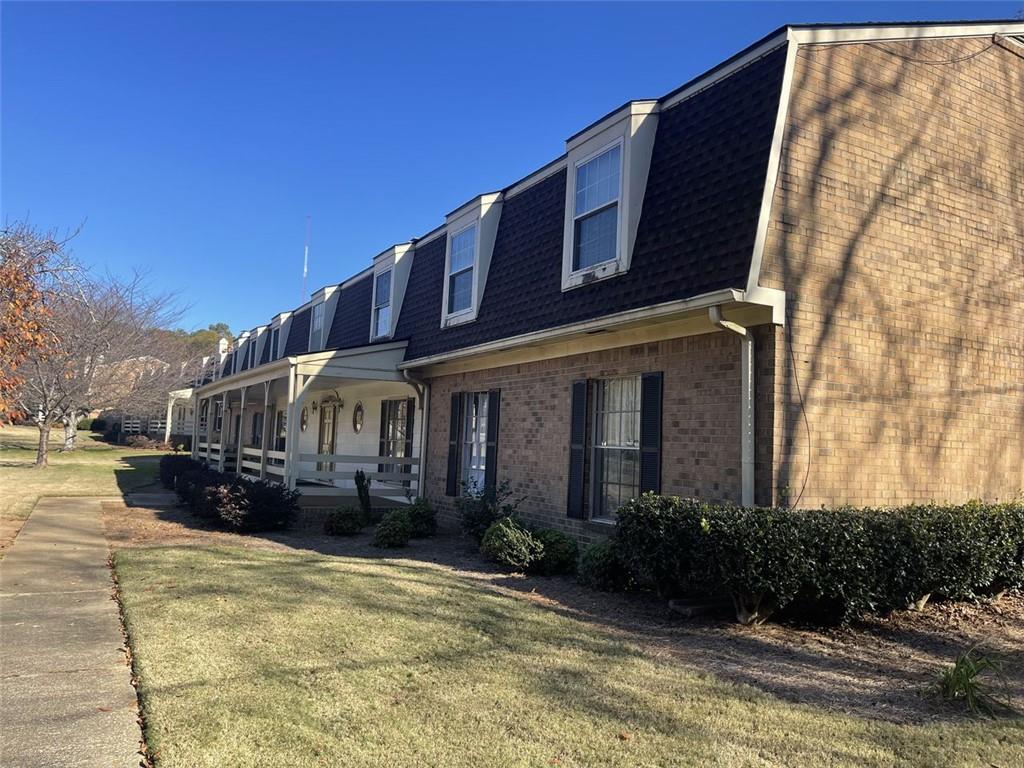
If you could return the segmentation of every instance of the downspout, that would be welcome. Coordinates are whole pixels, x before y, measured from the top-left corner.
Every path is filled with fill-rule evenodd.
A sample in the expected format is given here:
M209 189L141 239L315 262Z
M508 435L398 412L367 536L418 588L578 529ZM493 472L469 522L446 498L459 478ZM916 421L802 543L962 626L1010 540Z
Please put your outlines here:
M744 507L754 506L755 433L754 370L754 340L750 329L723 318L720 304L709 308L709 319L714 325L723 330L737 334L740 338L741 344L741 502Z
M417 496L425 497L426 459L427 455L429 426L429 384L424 380L413 376L408 369L402 369L402 373L405 380L416 392L422 414L419 453L420 463L417 475Z

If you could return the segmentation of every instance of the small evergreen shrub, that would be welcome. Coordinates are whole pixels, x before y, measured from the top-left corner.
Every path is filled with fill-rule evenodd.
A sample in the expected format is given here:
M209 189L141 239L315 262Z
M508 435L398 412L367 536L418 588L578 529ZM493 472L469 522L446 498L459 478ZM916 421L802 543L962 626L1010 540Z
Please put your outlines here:
M412 534L412 524L408 512L404 509L394 509L387 513L377 525L375 531L373 545L382 548L398 548L406 546Z
M367 478L362 469L355 471L354 482L356 487L359 504L363 514L364 520L369 522L376 520L372 506L370 492L371 480Z
M437 527L436 512L425 498L417 497L405 510L409 516L411 524L411 538L424 538L432 536L436 533Z
M353 507L345 507L333 511L326 517L324 529L328 535L349 536L359 533L366 524L364 516L361 510Z
M496 487L480 489L474 485L463 484L463 493L454 502L460 518L462 530L480 543L492 524L502 519L514 516L523 498L513 500L511 486L508 480L503 480Z
M232 530L245 533L270 531L287 529L292 525L298 513L299 492L265 480L238 480L233 483L232 494L224 505L218 508L219 517L225 526Z
M542 528L534 531L533 536L542 545L542 555L531 566L531 570L547 576L562 574L573 573L576 569L579 550L577 542L572 538L559 530L548 528Z
M194 515L200 518L211 521L219 525L222 521L220 510L224 504L233 504L232 491L236 481L227 474L216 471L209 471L204 473L194 491L190 507Z
M602 591L612 592L627 589L632 582L628 567L620 555L615 543L611 538L592 543L581 552L577 569L577 580L584 586Z
M187 471L200 468L201 464L190 457L186 455L167 455L161 457L159 463L159 478L162 485L169 490L175 490L175 478Z
M490 525L481 541L481 552L487 559L517 570L524 571L540 560L543 554L543 544L514 517L503 517Z

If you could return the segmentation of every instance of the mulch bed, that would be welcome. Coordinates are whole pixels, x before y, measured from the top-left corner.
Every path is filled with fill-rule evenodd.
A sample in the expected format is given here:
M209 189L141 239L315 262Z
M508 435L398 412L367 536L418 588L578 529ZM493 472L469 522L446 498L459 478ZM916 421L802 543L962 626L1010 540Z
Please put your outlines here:
M111 547L215 545L312 552L350 557L405 559L450 570L492 589L598 625L657 654L666 654L707 673L752 686L787 700L873 719L916 724L966 717L960 710L937 700L929 689L941 669L967 648L976 644L1006 660L1007 688L1018 707L1024 707L1024 595L1011 592L996 602L974 604L931 602L923 612L901 611L886 617L872 617L855 626L822 630L772 623L755 628L739 626L727 615L683 619L669 610L665 601L645 593L605 594L580 587L571 577L540 577L506 573L482 561L471 541L456 534L412 542L405 550L382 550L372 547L369 532L353 537L333 537L306 531L243 536L208 528L183 509L150 510L109 503L104 505L104 518Z

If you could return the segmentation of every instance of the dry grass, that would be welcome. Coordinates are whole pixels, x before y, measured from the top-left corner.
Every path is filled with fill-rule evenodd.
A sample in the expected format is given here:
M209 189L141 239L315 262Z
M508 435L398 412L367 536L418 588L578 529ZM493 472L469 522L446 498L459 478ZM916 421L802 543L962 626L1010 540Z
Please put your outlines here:
M460 574L424 563L220 547L168 547L118 550L116 557L147 725L147 738L158 768L182 766L465 766L1010 766L1024 763L1024 730L1019 721L959 721L902 725L795 704L714 676L701 667L640 646L597 625L485 589Z
M62 434L55 430L51 437L52 452L49 458L50 465L44 469L37 469L33 466L39 434L34 427L6 426L0 429L0 518L25 519L40 496L118 496L124 491L152 483L156 475L158 458L162 452L136 450L101 442L88 432L79 433L80 448L73 452L61 453L56 450L63 443Z

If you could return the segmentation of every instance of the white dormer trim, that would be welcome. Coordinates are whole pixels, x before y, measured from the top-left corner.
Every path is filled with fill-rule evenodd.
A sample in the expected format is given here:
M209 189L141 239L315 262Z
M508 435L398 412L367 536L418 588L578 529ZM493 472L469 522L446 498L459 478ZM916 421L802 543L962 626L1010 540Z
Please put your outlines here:
M307 352L313 352L322 351L325 347L335 311L339 289L337 285L323 287L311 296L310 307L310 313L309 336L307 342ZM322 307L322 314L320 334L319 338L314 338L314 320L318 307Z
M415 252L415 244L408 242L393 246L375 257L371 274L372 284L369 340L377 341L393 337L401 310ZM377 333L377 290L378 276L391 271L389 306L389 315L384 333Z
M475 320L483 295L493 251L504 198L503 194L499 192L480 195L446 216L446 244L442 301L441 328L448 327ZM451 269L452 243L454 238L470 229L475 226L473 267L472 276L472 295L469 307L449 312L449 296Z
M657 101L633 101L566 141L567 168L561 288L565 291L599 280L625 273L630 267L650 166L659 109ZM574 255L576 178L578 168L617 146L621 147L620 159L617 234L615 255L612 259L577 269L573 268Z

